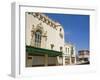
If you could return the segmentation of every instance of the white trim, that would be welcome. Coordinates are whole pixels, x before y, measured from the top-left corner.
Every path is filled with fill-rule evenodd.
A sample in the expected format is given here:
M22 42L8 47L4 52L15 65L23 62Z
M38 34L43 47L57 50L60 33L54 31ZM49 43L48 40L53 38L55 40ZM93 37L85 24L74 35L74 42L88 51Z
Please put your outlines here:
M11 59L12 63L11 61L12 66L11 64L12 72L11 70L12 74L11 72L12 76L16 77L20 75L20 67L19 69L20 63L19 59L20 57L19 58L20 50L19 43L20 45L19 38L19 32L20 34L19 27L20 27L19 24L19 5L15 3L12 3L12 23L11 27L12 31L11 29L12 33L11 32L12 37L11 35L12 40L12 44L11 48L12 46L11 51L12 49L11 55L12 61Z

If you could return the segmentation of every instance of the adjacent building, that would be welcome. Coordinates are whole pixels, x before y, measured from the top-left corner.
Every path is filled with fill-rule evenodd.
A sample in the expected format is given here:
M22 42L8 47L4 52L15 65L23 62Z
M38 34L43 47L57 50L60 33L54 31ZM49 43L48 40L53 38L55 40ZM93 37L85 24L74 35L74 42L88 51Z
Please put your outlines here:
M89 50L81 50L79 51L78 52L78 64L89 64L90 62L90 55Z
M39 66L51 66L60 65L75 64L76 62L75 46L69 43L65 43L64 34L64 30L61 24L60 23L55 21L51 19L47 16L45 14L39 13L30 12L26 12L25 15L26 30L25 33L26 37L25 35L26 52L26 67Z
M65 62L66 66L68 64L76 64L76 50L74 45L70 43L65 43Z

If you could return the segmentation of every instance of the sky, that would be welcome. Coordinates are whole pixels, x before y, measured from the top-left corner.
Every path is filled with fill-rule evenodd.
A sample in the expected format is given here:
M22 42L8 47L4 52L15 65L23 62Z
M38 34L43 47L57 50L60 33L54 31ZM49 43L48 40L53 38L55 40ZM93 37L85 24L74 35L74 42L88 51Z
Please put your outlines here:
M82 15L76 14L78 15L72 14L57 14L53 13L55 14L51 13L45 13L48 17L55 21L59 22L62 26L64 28L65 36L65 42L69 42L75 45L77 53L79 50L88 49L89 51L89 15Z

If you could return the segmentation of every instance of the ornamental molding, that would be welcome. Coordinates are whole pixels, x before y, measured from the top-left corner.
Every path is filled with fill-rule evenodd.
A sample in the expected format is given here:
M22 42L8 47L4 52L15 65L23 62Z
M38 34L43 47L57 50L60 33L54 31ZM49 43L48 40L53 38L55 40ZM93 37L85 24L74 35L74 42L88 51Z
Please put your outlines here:
M37 13L34 13L34 12L28 12L28 14L29 14L33 16L39 20L46 24L53 27L52 27L57 30L58 25L56 23L59 23L49 18L49 17L42 13L39 13L37 12ZM59 24L60 24L60 23Z
M31 36L33 37L36 31L39 30L42 32L42 36L45 37L47 37L47 31L44 31L44 29L42 23L38 23L40 24L37 24L35 27L34 24L32 25Z

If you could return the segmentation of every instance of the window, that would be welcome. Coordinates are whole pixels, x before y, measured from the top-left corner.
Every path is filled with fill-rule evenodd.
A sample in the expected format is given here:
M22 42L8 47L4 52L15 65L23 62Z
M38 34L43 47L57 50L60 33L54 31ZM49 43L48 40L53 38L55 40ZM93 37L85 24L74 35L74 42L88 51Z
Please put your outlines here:
M53 50L54 46L54 44L51 44L51 50Z
M67 52L67 47L66 49L66 54Z
M63 39L62 27L61 29L60 27L60 31L59 34L62 39Z
M41 35L42 37L41 31L37 30L35 33L35 47L41 47Z
M69 48L67 47L66 49L66 53L69 54Z
M60 33L62 31L61 27L60 29Z
M60 48L61 53L63 48L61 47L60 47Z
M28 57L28 59L32 59L32 57Z
M69 53L69 48L67 48L68 50L68 55Z
M71 55L73 55L73 47L71 47Z

